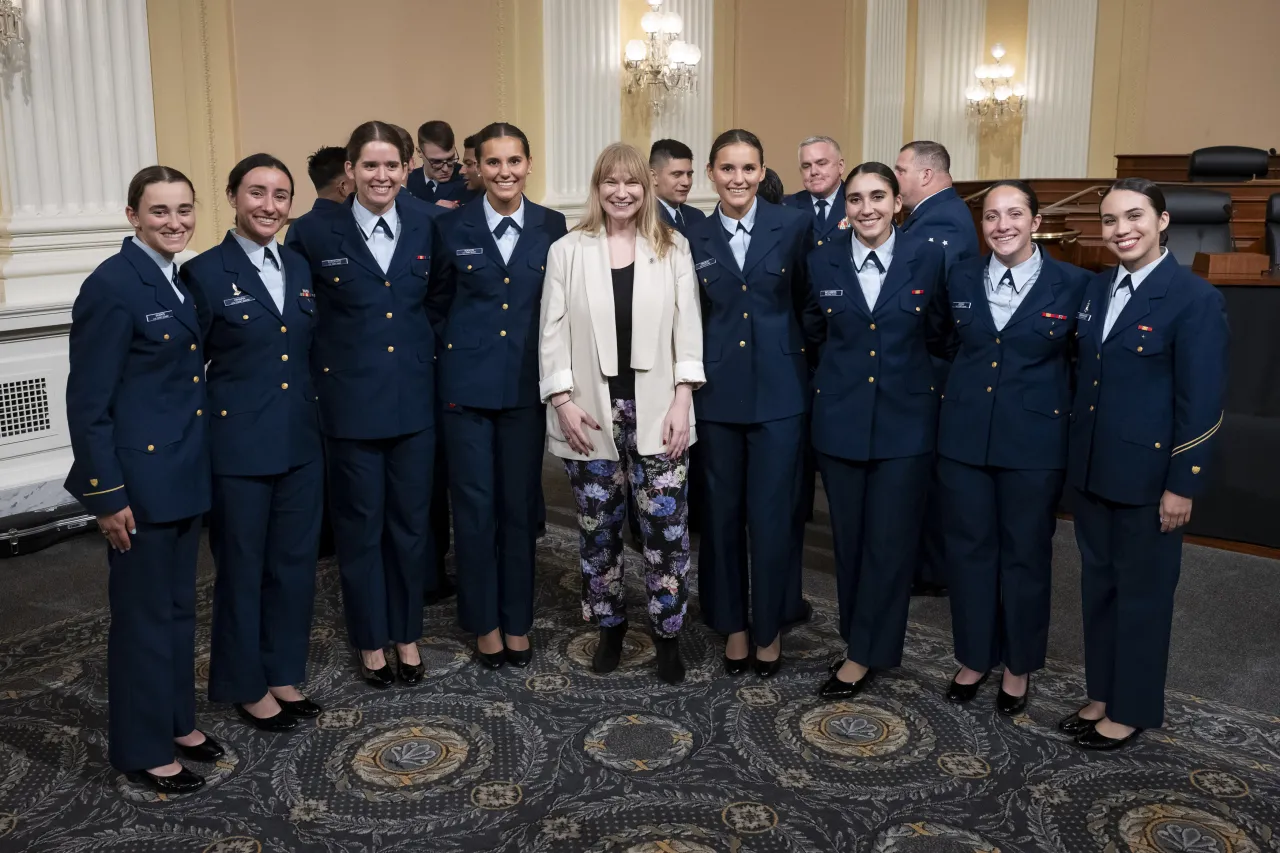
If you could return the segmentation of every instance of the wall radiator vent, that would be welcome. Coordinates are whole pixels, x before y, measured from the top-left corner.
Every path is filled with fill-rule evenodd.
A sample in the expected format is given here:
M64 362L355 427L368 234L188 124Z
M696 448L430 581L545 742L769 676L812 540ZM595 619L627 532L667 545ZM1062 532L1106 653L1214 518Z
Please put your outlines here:
M45 377L0 382L0 438L10 438L48 431L51 429L49 401Z

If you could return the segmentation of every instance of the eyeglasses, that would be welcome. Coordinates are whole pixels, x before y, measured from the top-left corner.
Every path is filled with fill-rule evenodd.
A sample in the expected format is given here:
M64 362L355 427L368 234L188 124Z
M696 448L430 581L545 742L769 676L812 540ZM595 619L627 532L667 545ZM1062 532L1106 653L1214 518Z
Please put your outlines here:
M439 169L447 166L452 167L456 166L459 161L456 151L452 156L445 159L425 158L425 162L433 169Z

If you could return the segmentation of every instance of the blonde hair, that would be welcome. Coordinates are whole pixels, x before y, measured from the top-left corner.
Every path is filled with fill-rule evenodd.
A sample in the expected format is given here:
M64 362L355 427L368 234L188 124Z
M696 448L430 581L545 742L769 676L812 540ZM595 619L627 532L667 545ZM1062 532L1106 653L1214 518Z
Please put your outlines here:
M582 218L574 229L593 236L599 235L604 227L606 217L600 194L600 183L619 169L629 179L639 182L643 187L644 191L636 221L638 234L648 241L658 258L665 258L667 252L674 244L672 228L659 218L656 201L650 182L649 167L638 150L629 144L619 142L608 145L598 156L592 175L588 200Z

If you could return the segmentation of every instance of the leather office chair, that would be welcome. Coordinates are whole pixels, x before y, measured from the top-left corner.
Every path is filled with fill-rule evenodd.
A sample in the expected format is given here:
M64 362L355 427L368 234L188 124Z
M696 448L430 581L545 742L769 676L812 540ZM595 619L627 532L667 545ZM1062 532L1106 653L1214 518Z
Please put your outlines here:
M1188 177L1191 182L1241 182L1267 177L1269 166L1269 151L1241 146L1213 146L1195 150L1190 156L1188 164Z
M1231 227L1232 206L1230 193L1186 186L1167 185L1162 187L1170 217L1166 245L1181 265L1190 266L1197 252L1218 253L1234 251Z
M1270 263L1273 270L1280 268L1280 193L1276 193L1269 196L1265 213L1264 236L1266 252L1270 259Z

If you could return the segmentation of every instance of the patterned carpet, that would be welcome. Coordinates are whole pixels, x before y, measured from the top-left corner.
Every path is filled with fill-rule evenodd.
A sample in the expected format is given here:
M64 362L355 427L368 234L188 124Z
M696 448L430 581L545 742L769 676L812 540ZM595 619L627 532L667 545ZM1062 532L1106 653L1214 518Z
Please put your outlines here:
M0 648L0 851L171 853L292 853L296 851L501 851L505 853L771 853L785 851L869 851L901 853L1136 851L1170 853L1260 853L1280 846L1280 718L1183 695L1170 695L1167 728L1116 755L1083 755L1053 725L1083 699L1078 669L1055 665L1036 680L1029 716L1010 721L993 713L994 682L967 708L947 704L941 692L953 668L949 636L913 624L905 664L852 702L823 705L813 695L835 653L834 602L811 592L816 618L783 641L789 663L774 682L722 676L719 641L697 625L685 632L686 684L663 686L652 674L653 646L645 631L629 632L623 666L607 677L588 672L595 632L582 623L577 606L576 534L555 528L542 543L535 664L529 671L487 672L471 662L467 638L456 633L451 604L431 609L422 646L429 673L423 686L376 691L356 682L343 635L335 569L322 564L308 691L329 710L316 723L277 737L249 731L223 707L199 706L200 724L229 748L203 792L165 802L125 784L105 763L105 612L18 636ZM208 586L201 590L201 667L207 666ZM643 612L639 586L632 587L633 615ZM816 576L811 590L830 589L830 579Z

